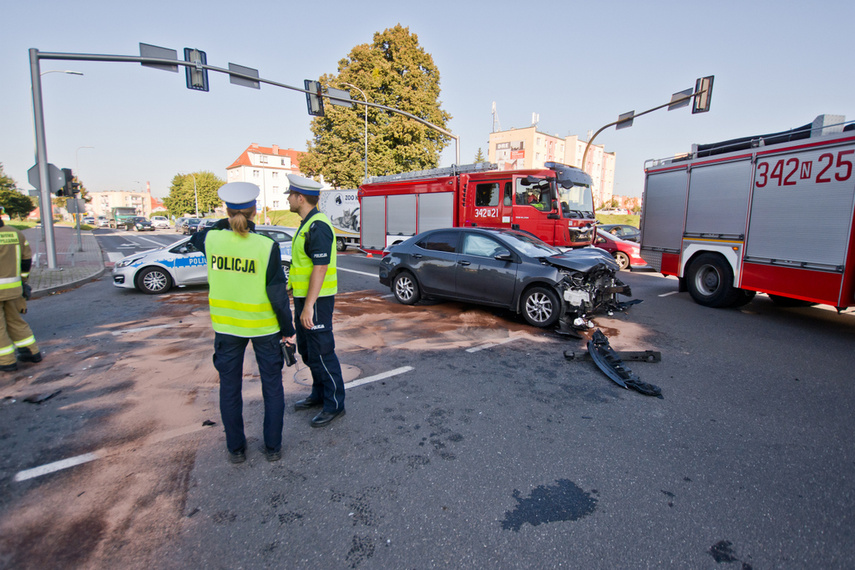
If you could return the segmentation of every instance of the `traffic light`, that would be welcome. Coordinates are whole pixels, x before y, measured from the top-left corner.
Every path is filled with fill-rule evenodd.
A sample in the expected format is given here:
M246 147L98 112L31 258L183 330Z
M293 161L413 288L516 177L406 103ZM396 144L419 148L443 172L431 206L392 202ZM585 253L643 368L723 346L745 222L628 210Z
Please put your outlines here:
M197 90L209 92L208 75L208 70L200 67L207 64L205 51L189 48L184 48L184 61L195 63L196 67L185 66L186 76L186 84L188 89Z
M304 87L307 92L306 95L309 115L314 116L324 116L324 109L321 84L319 82L308 80L304 80Z
M67 168L63 168L62 171L65 177L65 181L63 186L56 192L57 197L72 197L73 195L72 189L73 179L73 173L71 169Z
M710 105L713 85L714 75L696 79L696 84L694 93L692 114L708 112L710 109Z

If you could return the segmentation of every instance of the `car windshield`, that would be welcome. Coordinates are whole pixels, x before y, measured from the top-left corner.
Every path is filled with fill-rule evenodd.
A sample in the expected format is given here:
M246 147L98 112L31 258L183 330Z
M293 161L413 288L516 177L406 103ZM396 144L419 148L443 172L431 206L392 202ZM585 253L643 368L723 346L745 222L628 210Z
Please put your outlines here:
M504 232L500 234L509 244L525 255L532 257L545 257L562 253L559 249L549 245L537 238L529 234L513 231L515 232Z
M135 222L143 222L148 221L143 217L136 217L132 219Z

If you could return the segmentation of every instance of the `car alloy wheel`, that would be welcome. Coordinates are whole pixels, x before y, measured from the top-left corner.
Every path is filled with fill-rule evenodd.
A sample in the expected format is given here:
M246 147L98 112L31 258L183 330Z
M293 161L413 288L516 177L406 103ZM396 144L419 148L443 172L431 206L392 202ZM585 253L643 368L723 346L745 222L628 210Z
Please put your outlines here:
M397 300L401 303L407 305L412 305L419 301L420 297L419 285L412 274L404 270L394 278L392 290Z
M558 296L552 291L543 287L533 287L524 294L522 302L523 304L523 315L525 319L530 325L538 327L548 327L554 324L559 319L560 303Z
M147 294L157 294L162 293L170 289L172 285L172 280L170 275L163 269L156 267L150 267L145 269L139 274L137 282L140 290Z

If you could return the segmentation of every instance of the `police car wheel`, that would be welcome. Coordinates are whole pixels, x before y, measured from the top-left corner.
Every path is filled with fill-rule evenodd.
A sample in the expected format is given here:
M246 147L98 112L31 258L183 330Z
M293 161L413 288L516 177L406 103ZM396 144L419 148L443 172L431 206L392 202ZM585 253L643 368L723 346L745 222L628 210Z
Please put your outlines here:
M159 294L168 291L172 286L172 279L168 272L158 267L151 267L143 269L138 275L137 280L137 287L143 292L147 294Z

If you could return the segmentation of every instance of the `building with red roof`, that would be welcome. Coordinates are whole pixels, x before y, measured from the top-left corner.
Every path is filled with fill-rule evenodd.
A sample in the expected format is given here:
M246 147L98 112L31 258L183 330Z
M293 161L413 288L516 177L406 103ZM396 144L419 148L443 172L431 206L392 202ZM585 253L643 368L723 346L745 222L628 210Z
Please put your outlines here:
M227 182L250 182L256 184L262 190L257 203L260 211L265 205L267 209L279 210L288 209L287 194L289 187L287 174L295 174L302 175L299 170L299 163L305 153L291 149L283 149L276 145L269 147L263 147L253 142L241 154L227 169Z

